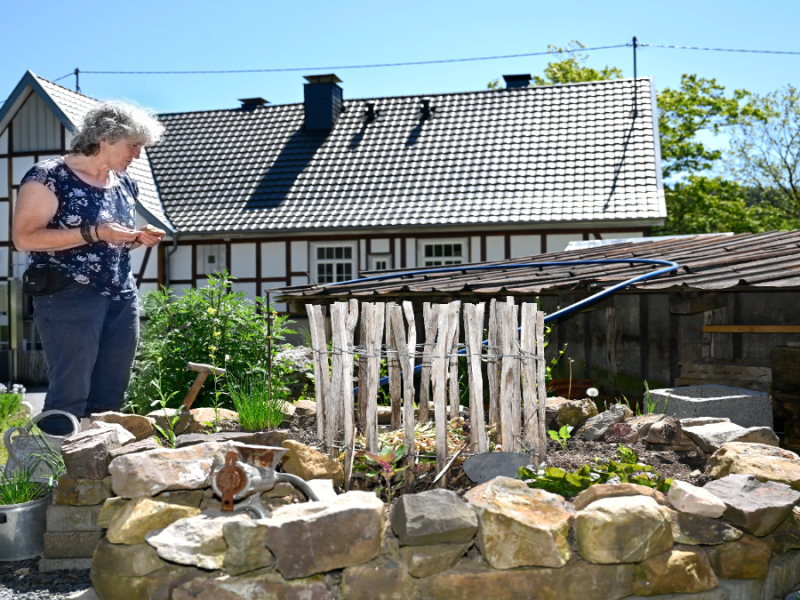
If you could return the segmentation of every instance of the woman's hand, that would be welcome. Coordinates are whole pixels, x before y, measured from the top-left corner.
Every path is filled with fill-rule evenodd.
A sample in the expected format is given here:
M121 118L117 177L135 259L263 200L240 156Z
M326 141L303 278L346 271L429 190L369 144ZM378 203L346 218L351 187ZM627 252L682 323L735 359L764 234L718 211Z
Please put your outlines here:
M148 224L138 232L138 241L144 245L150 247L154 247L158 245L166 234L166 232L160 229Z
M140 234L140 232L123 226L116 223L105 223L97 227L97 234L100 240L116 245L120 246L126 243L132 243L136 241Z

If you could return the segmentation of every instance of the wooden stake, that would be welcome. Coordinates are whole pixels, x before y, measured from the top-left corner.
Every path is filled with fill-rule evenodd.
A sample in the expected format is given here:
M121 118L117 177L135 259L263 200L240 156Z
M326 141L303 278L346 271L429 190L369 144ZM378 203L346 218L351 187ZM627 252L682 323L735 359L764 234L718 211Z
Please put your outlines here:
M344 462L345 490L349 490L354 458L354 396L353 392L354 344L354 332L358 318L358 300L351 299L348 303L348 308L345 320L344 342L347 352L343 356L343 419L345 458Z
M312 339L315 380L315 397L317 404L316 422L317 428L317 437L321 442L325 435L325 409L330 393L330 378L327 347L324 307L307 304L306 306L309 317L309 322Z
M514 357L512 387L513 397L511 407L511 415L514 445L512 450L518 453L522 448L520 441L522 416L521 413L522 399L521 388L521 373L520 369L521 365L519 357L519 306L514 306L514 297L508 297L508 304L512 306L511 325L507 331L511 338Z
M513 387L514 379L514 364L516 358L513 354L513 337L509 331L513 325L512 323L514 308L506 303L497 303L498 325L503 333L503 340L501 366L500 402L500 416L499 431L503 452L514 452L514 431L512 419L513 411L513 404L515 396Z
M342 302L337 302L332 305L331 313L332 345L333 354L331 375L332 379L330 403L329 401L326 406L325 446L328 454L334 458L338 453L334 446L343 423L342 419L345 395L349 395L345 388L345 383L343 379L345 358L347 347L345 336L346 322L348 306Z
M490 404L489 407L489 425L497 425L499 422L499 380L498 371L499 363L497 355L501 354L501 350L498 344L498 332L499 326L497 312L497 302L495 298L491 298L490 305L488 332L487 365ZM499 433L499 428L498 426L496 437L497 440Z
M397 304L390 307L394 345L397 349L399 359L403 374L403 414L404 444L407 448L406 453L411 459L411 466L413 466L413 456L415 452L414 411L414 380L413 376L414 354L414 348L416 341L416 334L414 330L414 322L413 311L409 302L405 302L403 308L407 314L411 314L409 325L409 339L405 339L405 327L403 321L403 312ZM413 470L408 469L406 475L408 486L413 486Z
M521 328L521 350L524 409L523 437L525 446L539 451L538 427L539 423L538 408L537 381L536 377L537 369L537 341L536 334L537 304L523 303L522 307Z
M545 378L546 372L544 338L544 313L539 311L536 316L536 350L538 359L537 364L537 383L538 411L539 415L538 424L539 453L542 461L545 461L547 450L547 439L545 415L546 409L546 382Z
M434 403L434 411L436 434L437 474L441 473L445 466L447 458L447 434L446 369L448 360L447 351L449 347L449 305L439 305L437 341L432 362L432 387ZM438 480L439 487L446 487L446 476Z
M485 303L464 305L464 322L465 340L467 351L467 368L469 388L470 416L470 444L472 451L479 454L488 452L488 440L485 433L484 422L483 389L483 380L481 370L482 336L485 311Z
M359 379L357 405L358 410L357 413L358 416L357 421L359 427L363 432L366 424L366 403L365 399L366 389L365 385L367 365L366 352L362 351L359 356L358 369L358 377ZM362 303L361 308L360 344L361 348L366 348L366 303Z
M365 434L368 452L378 452L377 394L380 377L380 370L381 346L384 322L384 303L371 303L370 308L366 313L368 317L366 324L367 330L366 338L367 342L366 350L367 358L368 386L366 398L366 417Z
M391 330L392 322L390 315L397 304L390 301L387 305L385 323L385 337L387 366L389 381L389 388L391 408L391 430L401 429L401 385L400 372L401 370L396 348Z
M451 420L459 417L460 397L459 390L458 367L458 349L460 329L460 317L461 301L455 301L450 303L448 332L450 340L448 345L449 361L448 377L449 387L450 410L449 417Z
M421 423L426 423L429 419L429 407L432 355L435 347L438 324L439 305L431 305L431 303L423 303L423 313L425 328L425 344L423 350L419 403L419 419Z

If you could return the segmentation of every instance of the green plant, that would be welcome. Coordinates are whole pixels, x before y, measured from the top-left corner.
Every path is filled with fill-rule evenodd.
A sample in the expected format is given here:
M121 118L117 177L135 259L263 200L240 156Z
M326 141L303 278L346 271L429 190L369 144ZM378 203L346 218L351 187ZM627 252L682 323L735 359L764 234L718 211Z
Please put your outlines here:
M0 423L8 420L15 416L22 408L22 395L15 393L2 393L0 396Z
M629 464L636 465L639 461L639 457L637 453L623 444L620 444L617 450L616 455L620 458L620 462L624 464Z
M165 443L171 448L175 448L176 441L175 426L180 419L181 415L179 410L175 410L174 414L170 416L167 409L169 401L178 394L177 390L167 395L162 388L161 379L161 370L157 369L157 379L151 380L150 384L155 389L158 396L156 400L152 401L151 406L160 406L162 410L165 421L165 428L154 422L153 427L160 435Z
M245 372L253 366L273 374L272 388L276 389L284 385L281 370L270 370L270 364L282 349L282 342L287 334L295 333L287 327L292 321L272 310L263 297L258 297L253 301L246 298L243 292L231 292L232 280L225 271L209 277L207 285L197 289L189 289L180 297L168 289L145 294L143 301L143 328L134 373L126 395L127 410L141 413L150 409L152 393L151 381L155 378L155 371L161 369L160 382L164 390L186 392L197 374L186 369L187 362L212 363L228 371L228 375ZM211 406L227 398L227 380L222 379L216 389L206 386L199 392L193 407ZM179 400L170 398L169 405L174 408L178 406Z
M32 429L32 433L39 436L39 440L43 446L43 451L32 455L35 461L32 466L34 470L43 462L50 472L44 476L47 480L48 487L51 488L57 483L59 477L67 472L66 465L61 451L52 446L47 437L43 435L40 429L34 426Z
M559 431L551 430L548 431L548 435L554 440L559 443L563 451L567 451L566 450L567 441L571 438L571 433L574 428L570 425L566 425L561 427Z
M635 416L641 416L642 412L639 403L634 401L633 407L630 402L624 394L622 397L623 401L628 408L633 412ZM618 401L617 403L619 404L623 403Z
M283 407L290 395L288 388L284 386L273 388L267 373L256 371L250 373L243 377L229 377L228 387L229 393L234 406L239 415L239 423L244 431L258 431L277 428L283 421L284 417ZM285 365L273 365L273 368L286 369Z
M0 477L0 505L6 506L28 502L44 497L49 491L50 487L45 483L37 481L32 477L36 466L28 466L28 467L15 470L9 475L4 472Z
M652 399L652 396L649 387L648 382L644 381L645 392L644 401L647 413L648 414L654 414L657 408L661 401L660 400L656 401ZM667 413L668 404L669 400L669 394L664 400L664 405L663 414Z
M633 464L614 461L601 461L597 459L595 463L584 465L577 470L571 473L557 467L546 467L533 470L526 467L521 467L518 472L518 478L524 481L531 488L542 489L568 497L574 496L593 485L604 483L633 483L646 486L662 492L668 492L673 479L666 479L659 473L655 473L652 466L637 463Z
M407 465L400 467L399 463L404 459L406 451L406 446L401 446L397 448L384 448L378 453L363 453L370 464L376 466L377 470L367 473L367 477L382 477L383 483L373 490L378 494L382 491L386 491L387 503L391 504L394 492L398 490L403 484L403 482L395 482L396 475L406 469Z

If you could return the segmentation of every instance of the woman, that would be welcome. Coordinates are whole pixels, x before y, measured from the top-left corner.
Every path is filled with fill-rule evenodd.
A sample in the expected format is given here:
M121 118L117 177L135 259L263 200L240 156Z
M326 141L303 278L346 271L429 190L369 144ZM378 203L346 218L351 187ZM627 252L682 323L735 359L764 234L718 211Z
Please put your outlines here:
M137 183L125 172L144 146L159 141L164 128L156 119L139 108L118 102L105 102L88 112L67 156L45 160L35 165L23 178L15 208L12 235L17 250L30 252L30 266L24 277L23 288L34 297L34 321L41 338L48 367L49 386L43 410L62 410L81 418L96 412L120 409L129 379L138 340L139 318L136 288L130 265L130 250L141 245L156 247L166 232L150 226L137 231L135 224L135 202L139 193ZM50 416L38 424L48 434L65 435L71 428L65 416Z

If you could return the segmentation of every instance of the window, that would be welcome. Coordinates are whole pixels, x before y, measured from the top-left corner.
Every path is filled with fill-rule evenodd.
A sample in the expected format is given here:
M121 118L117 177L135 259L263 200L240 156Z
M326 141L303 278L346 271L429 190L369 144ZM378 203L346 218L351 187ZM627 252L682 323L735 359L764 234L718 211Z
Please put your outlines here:
M466 241L459 241L451 240L449 241L420 241L422 261L425 267L443 266L457 264L461 264L467 261L466 246Z
M353 279L356 271L355 265L354 250L352 245L344 245L340 246L330 245L319 245L314 248L315 276L318 284L324 284L345 281Z
M381 254L370 254L368 257L368 267L370 271L377 270L384 270L392 268L392 254L388 253Z

